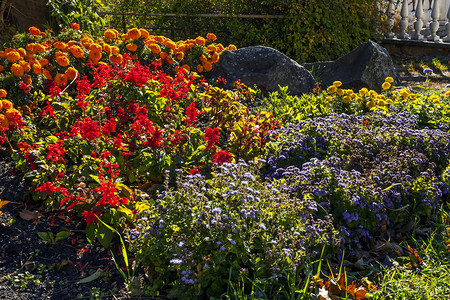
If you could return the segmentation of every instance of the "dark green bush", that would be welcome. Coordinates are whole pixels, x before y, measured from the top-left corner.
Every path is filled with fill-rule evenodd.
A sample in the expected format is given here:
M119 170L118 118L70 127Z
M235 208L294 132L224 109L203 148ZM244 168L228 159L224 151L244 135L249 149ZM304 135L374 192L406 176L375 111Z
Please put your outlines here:
M113 0L110 9L116 12L145 13L203 14L248 15L280 15L286 18L257 19L243 18L170 17L162 16L153 17L137 16L126 16L126 26L146 27L152 30L154 34L168 35L175 39L194 38L199 35L204 35L208 32L213 32L225 44L232 43L240 47L252 45L263 45L275 48L298 61L312 61L334 59L342 55L371 38L378 36L383 27L381 17L378 9L380 0L339 0L333 1L323 0L257 1L253 0L249 1L234 0L228 1L196 0L149 1L135 0L127 1ZM110 25L121 29L124 23L120 16L109 17Z

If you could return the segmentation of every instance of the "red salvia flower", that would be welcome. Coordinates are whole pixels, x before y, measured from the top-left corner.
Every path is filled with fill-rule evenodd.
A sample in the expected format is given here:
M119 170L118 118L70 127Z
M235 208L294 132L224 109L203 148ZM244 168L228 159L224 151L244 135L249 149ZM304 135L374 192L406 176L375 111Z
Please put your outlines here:
M102 134L99 126L97 122L93 121L90 117L87 117L80 121L78 125L79 131L83 139L86 139L90 141L95 139L101 136Z
M101 211L96 210L92 210L90 211L84 211L82 214L82 216L85 220L88 226L92 223L98 221L98 216L100 216L102 214Z
M46 105L43 110L42 110L40 114L41 116L42 117L43 117L48 114L52 117L55 118L56 118L56 116L54 112L53 106L49 103L49 100L48 102L47 100Z
M68 192L68 190L59 186L55 186L53 182L46 182L42 184L42 185L35 189L35 191L46 192L52 192L63 193L63 194Z
M229 163L231 163L232 159L232 154L226 151L227 150L221 150L223 151L219 151L214 154L212 159L213 163L215 163L219 165L221 165L226 162Z
M206 149L216 150L216 143L218 143L220 133L218 128L210 128L210 127L206 129L204 136L205 141L207 142Z
M198 115L202 113L196 109L195 104L196 103L192 102L191 103L186 109L186 114L187 118L184 121L186 126L190 126L194 124L196 122L197 118Z
M63 159L63 155L68 152L64 149L64 147L63 143L60 139L56 144L50 144L48 145L48 149L47 160L49 160L55 163L61 163L59 162L65 163L65 160Z

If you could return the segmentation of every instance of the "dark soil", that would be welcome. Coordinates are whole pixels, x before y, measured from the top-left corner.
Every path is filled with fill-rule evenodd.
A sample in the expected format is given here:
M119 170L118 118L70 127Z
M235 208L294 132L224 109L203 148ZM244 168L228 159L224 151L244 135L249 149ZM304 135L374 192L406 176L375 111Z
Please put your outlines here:
M87 243L81 219L63 212L52 212L46 211L36 205L27 192L30 188L30 183L22 180L22 176L15 174L14 165L7 152L0 150L0 200L9 201L0 211L0 299L124 299L145 299L141 297L132 297L125 294L126 290L123 278L117 270L111 258L110 252L100 246ZM61 231L70 232L70 236L52 245L38 236L38 232L51 232L55 234ZM87 278L98 270L102 270L101 276L87 283L79 283L80 279ZM120 265L125 266L120 260L120 255L117 250L113 252ZM34 218L33 212L38 211L35 218L28 220L27 212Z

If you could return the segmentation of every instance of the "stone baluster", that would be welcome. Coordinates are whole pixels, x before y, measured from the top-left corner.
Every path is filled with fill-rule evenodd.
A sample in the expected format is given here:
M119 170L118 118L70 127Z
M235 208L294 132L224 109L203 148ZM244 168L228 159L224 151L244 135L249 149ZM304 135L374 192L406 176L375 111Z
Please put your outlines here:
M432 11L431 15L432 21L430 24L430 31L431 35L428 39L428 41L440 42L441 40L439 36L438 37L437 32L439 28L439 20L438 20L440 13L440 0L434 0Z
M388 27L389 33L387 34L387 38L395 38L395 35L392 30L395 23L395 18L394 13L395 9L394 0L390 0L389 3L387 10L387 12L386 12L389 19L388 20Z
M447 20L445 26L445 34L446 34L443 39L444 42L446 42L450 43L450 4L447 13Z
M418 0L418 2L415 10L416 10L415 14L416 18L416 20L414 23L415 34L413 35L412 39L415 40L424 40L424 36L421 33L421 31L423 27L423 0Z
M401 12L400 28L400 32L398 36L399 39L409 39L409 36L407 32L406 31L409 24L409 13L408 0L403 0Z

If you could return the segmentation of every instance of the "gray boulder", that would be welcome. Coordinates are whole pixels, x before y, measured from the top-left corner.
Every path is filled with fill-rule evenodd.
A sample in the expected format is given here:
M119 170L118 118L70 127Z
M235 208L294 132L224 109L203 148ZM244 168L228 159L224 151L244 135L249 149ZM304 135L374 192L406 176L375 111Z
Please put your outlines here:
M299 95L305 93L311 93L315 85L315 81L310 72L293 60L275 49L263 46L253 46L239 49L235 51L225 51L221 54L219 62L215 65L211 72L206 74L207 78L215 80L220 77L227 79L227 84L225 88L230 89L233 87L233 83L238 80L250 87L256 86L264 90L273 91L278 90L280 86L288 86L289 93L293 95Z
M343 88L350 88L359 89L363 87L379 91L386 77L393 77L395 85L398 85L400 82L390 55L386 49L374 42L370 41L360 45L352 51L334 61L329 61L304 64L304 67L312 72L318 79L322 83L323 87L327 87L337 80L343 83Z

